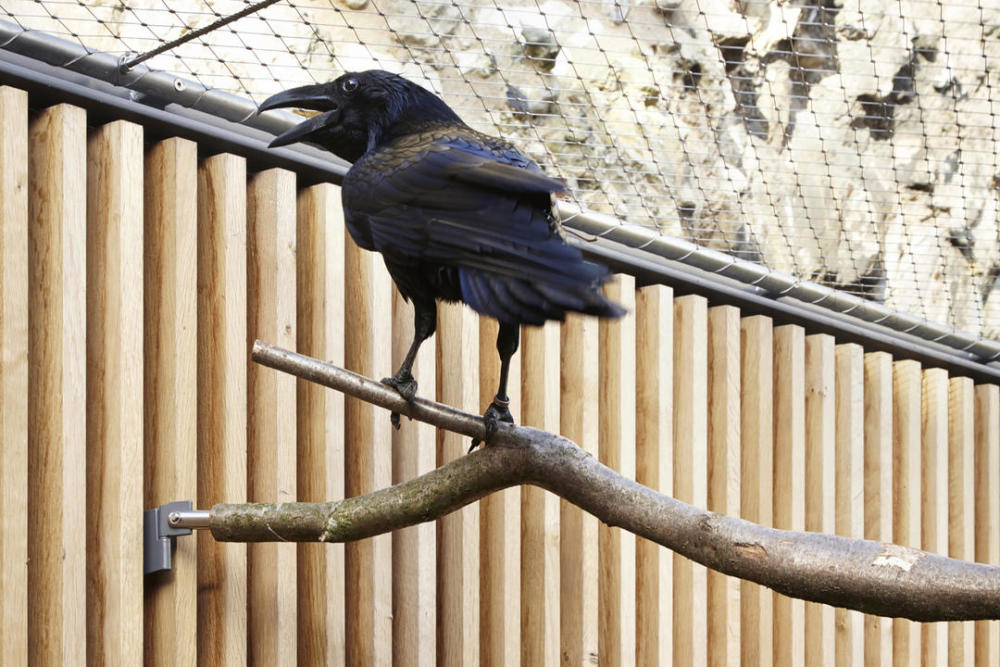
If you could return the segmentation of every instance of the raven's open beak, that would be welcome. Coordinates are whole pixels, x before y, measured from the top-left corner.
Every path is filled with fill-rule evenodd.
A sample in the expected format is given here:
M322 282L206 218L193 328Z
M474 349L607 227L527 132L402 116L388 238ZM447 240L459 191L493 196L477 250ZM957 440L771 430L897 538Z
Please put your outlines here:
M336 103L332 101L327 93L325 85L309 85L288 90L278 93L270 97L259 106L259 112L275 109L291 107L313 109L326 112L308 119L278 136L270 143L269 147L278 147L305 140L313 133L327 126L332 121L337 109Z

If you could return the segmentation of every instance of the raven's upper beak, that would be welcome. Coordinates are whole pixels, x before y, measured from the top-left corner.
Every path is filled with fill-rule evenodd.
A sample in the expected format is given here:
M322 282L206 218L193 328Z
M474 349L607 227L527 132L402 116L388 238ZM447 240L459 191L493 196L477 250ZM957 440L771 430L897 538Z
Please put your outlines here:
M337 104L326 94L326 85L309 85L288 90L278 93L270 97L259 106L260 112L278 108L293 107L313 109L327 112L308 119L278 136L270 143L269 147L278 147L304 140L312 133L327 126L333 118L337 110Z

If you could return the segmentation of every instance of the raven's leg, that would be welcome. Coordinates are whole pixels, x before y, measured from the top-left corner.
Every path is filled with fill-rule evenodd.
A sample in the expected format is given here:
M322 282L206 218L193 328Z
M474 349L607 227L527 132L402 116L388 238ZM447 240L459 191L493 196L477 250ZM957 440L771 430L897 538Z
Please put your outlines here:
M518 348L519 344L519 326L515 324L500 323L496 346L501 363L499 387L490 405L484 414L487 441L497 431L499 421L513 423L513 418L508 408L509 400L507 393L507 385L511 358ZM479 443L474 442L473 446Z
M414 336L410 347L400 367L392 378L384 378L382 382L396 389L405 400L411 401L417 392L417 382L412 375L412 367L421 344L436 331L436 309L434 300L426 301L414 299ZM398 413L393 413L392 420L394 426L399 429L399 417Z

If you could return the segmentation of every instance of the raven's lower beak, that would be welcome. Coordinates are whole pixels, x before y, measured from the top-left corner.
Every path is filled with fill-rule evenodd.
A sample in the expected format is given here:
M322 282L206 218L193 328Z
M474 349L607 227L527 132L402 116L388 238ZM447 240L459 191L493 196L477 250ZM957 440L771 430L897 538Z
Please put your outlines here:
M257 109L261 112L278 108L296 107L324 111L335 109L337 105L332 101L327 93L327 86L324 84L304 86L287 90L273 95L263 102Z
M269 147L273 148L288 145L297 142L307 140L312 134L329 126L334 120L337 111L333 110L314 116L295 126L275 138L270 142Z

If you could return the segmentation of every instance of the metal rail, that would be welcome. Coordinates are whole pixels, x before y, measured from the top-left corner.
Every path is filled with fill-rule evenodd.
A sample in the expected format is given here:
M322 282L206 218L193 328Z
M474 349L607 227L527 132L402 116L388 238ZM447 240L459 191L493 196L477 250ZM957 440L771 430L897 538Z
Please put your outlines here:
M841 340L859 342L872 348L887 350L991 382L1000 380L1000 343L921 318L848 294L638 226L560 202L559 213L566 226L601 239L597 244L579 243L585 252L648 282L666 282L682 290L710 294L715 302L737 304L751 312L772 314L781 322L797 322L812 331L830 332ZM148 137L184 136L199 142L204 150L233 152L249 158L255 168L283 167L298 172L301 182L340 182L349 165L319 148L301 145L273 150L266 148L270 138L302 120L299 116L281 111L258 113L256 104L249 99L204 87L198 83L141 65L123 73L117 58L56 37L0 20L0 80L28 89L35 105L69 102L83 106L98 118L124 118L145 124Z

